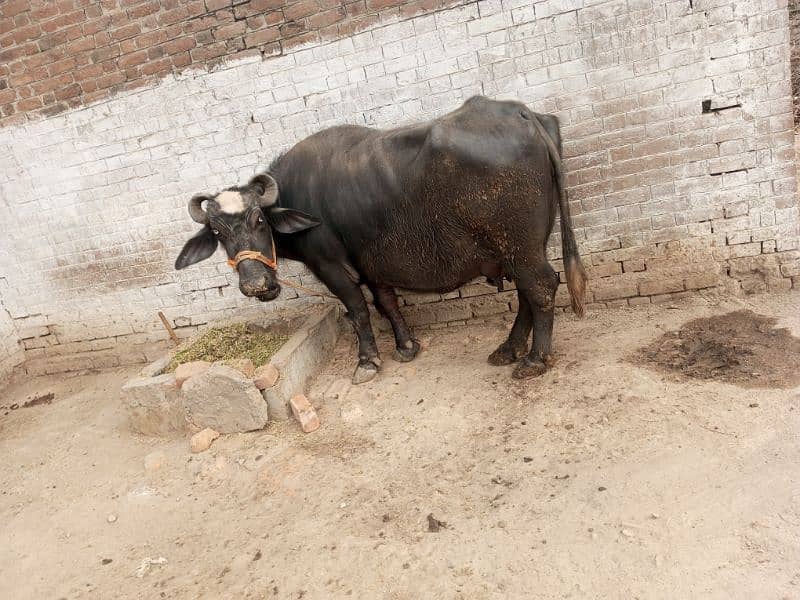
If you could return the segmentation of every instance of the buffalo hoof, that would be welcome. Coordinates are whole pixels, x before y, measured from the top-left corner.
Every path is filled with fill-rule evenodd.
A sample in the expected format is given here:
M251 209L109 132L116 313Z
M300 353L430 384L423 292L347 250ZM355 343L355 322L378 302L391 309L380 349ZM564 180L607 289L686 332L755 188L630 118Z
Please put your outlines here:
M371 362L363 362L365 363L360 363L356 369L352 378L352 383L355 385L365 383L373 379L378 374L378 366Z
M514 370L512 376L517 379L524 379L543 375L547 370L547 365L540 358L533 361L531 361L527 356L522 359Z
M502 344L489 356L488 361L489 364L495 366L503 366L511 364L517 361L520 357L524 356L527 350L525 347L519 348L514 347L506 341Z
M411 347L405 348L397 347L392 356L395 361L402 362L409 362L416 357L421 347L419 343L415 340L411 340Z

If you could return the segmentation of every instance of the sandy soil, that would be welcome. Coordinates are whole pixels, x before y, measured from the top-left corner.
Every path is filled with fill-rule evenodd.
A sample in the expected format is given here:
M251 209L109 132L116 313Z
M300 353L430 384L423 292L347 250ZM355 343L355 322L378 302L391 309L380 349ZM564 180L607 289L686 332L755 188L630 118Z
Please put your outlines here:
M800 388L747 388L712 380L697 380L629 362L628 356L690 320L745 309L777 319L777 324L800 336L800 293L743 300L696 297L680 304L602 311L580 321L561 315L556 324L557 365L540 380L513 382L509 368L490 368L485 359L505 335L505 322L427 332L430 347L410 365L389 360L391 340L383 338L385 367L378 379L320 407L321 430L304 436L293 422L271 425L264 432L221 437L208 452L191 456L186 439L151 440L129 433L119 402L119 388L132 371L31 380L5 390L0 405L7 407L52 392L52 402L0 411L0 598L231 598L486 599L491 598L800 599ZM348 335L315 388L351 372L354 356ZM429 516L445 524L431 532ZM798 355L781 357L800 367Z

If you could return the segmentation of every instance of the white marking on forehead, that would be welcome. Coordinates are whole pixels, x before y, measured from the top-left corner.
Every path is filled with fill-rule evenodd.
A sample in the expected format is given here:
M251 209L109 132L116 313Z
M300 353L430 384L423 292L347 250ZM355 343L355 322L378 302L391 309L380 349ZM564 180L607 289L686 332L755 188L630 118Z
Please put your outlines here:
M228 214L233 214L243 212L245 208L244 200L239 192L231 191L226 191L219 194L215 199L220 208L221 212Z

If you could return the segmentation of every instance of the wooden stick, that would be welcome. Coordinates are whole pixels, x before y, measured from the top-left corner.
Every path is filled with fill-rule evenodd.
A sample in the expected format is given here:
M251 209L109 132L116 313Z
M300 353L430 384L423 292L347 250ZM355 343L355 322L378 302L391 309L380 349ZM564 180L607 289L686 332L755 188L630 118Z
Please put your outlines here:
M175 343L179 343L179 339L163 313L159 310L158 315L161 321L168 333L170 337Z

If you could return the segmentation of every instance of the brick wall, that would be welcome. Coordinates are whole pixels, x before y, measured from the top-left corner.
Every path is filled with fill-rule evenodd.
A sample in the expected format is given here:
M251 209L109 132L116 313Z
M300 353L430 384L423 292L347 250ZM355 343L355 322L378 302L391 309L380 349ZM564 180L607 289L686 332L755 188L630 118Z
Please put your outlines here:
M6 375L10 373L16 367L24 361L24 353L14 324L9 314L0 303L0 383L1 385ZM0 289L1 291L6 283L6 279L0 275Z
M791 78L794 101L794 110L795 124L800 123L800 0L790 0L788 3L789 7L790 29L791 59Z
M234 44L221 55L143 78L144 84L91 102L83 95L66 111L44 117L35 110L11 113L0 130L0 187L9 224L6 235L10 255L0 263L8 282L2 298L26 351L30 372L143 361L148 343L166 337L155 314L162 310L183 335L208 322L269 308L241 297L221 255L177 274L171 267L178 250L196 228L185 211L190 195L246 180L280 151L322 127L345 122L386 127L432 117L453 108L475 93L518 99L561 118L570 198L578 240L590 275L590 300L594 306L647 303L722 285L732 293L800 287L788 10L785 0L490 0L449 7L406 3L374 13L362 33L321 28L300 45L278 27L279 50L242 54ZM499 293L476 282L448 295L403 294L404 311L416 326L465 321L516 309L514 292ZM232 11L231 3L262 11L243 22L278 11L259 3L207 2L203 11ZM302 265L286 263L283 273L304 285L316 285ZM167 2L151 3L159 11L134 20L144 36L143 20L164 15ZM269 309L298 301L295 291L288 290ZM557 268L560 249L556 233L550 252ZM182 27L208 16L176 20ZM309 25L323 7L302 17ZM164 60L155 54L138 68ZM248 39L240 23L236 39ZM384 3L366 4L376 12ZM566 289L557 298L565 306Z
M0 122L18 122L35 115L50 115L105 98L122 91L138 88L173 72L179 72L189 67L212 67L222 61L251 56L270 57L326 38L347 36L385 20L409 16L453 4L453 0L233 0L7 0L0 4L0 79Z

